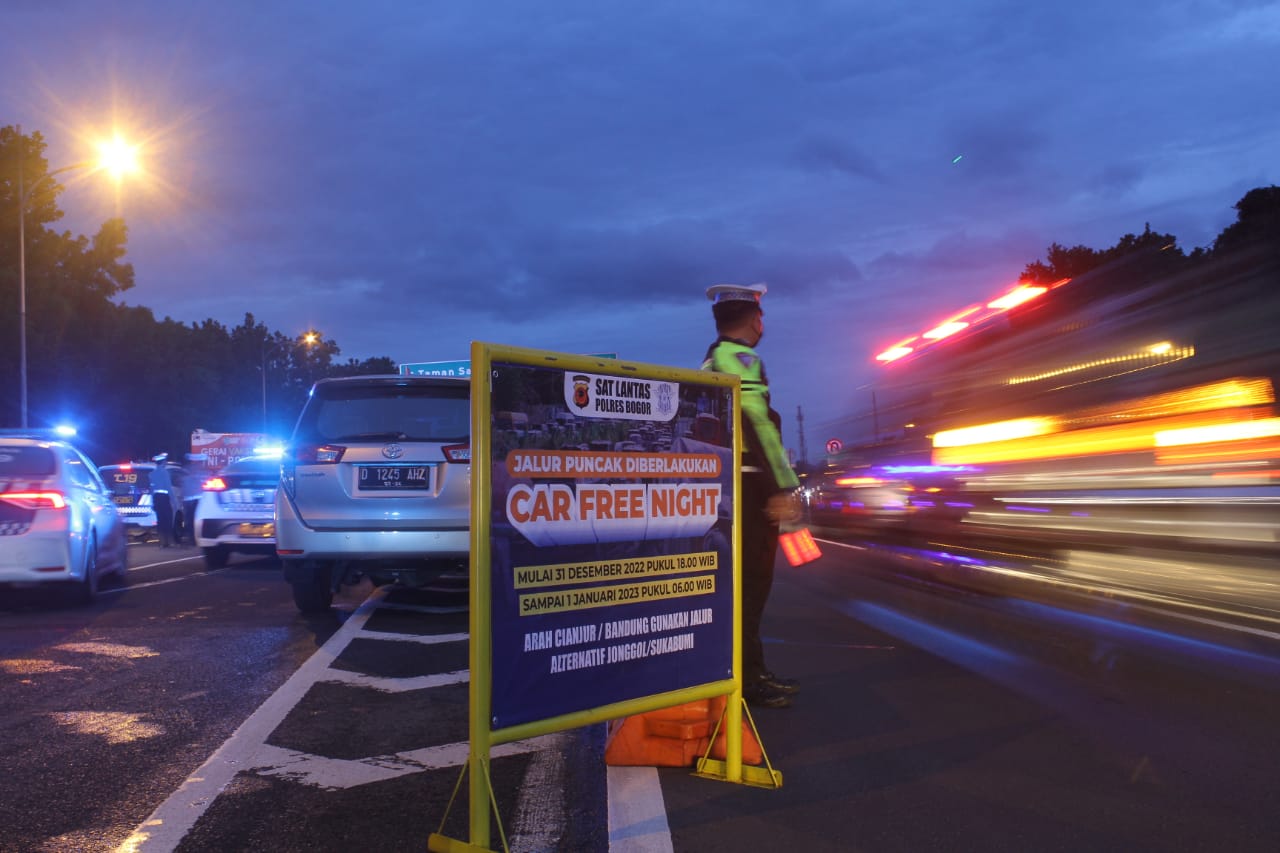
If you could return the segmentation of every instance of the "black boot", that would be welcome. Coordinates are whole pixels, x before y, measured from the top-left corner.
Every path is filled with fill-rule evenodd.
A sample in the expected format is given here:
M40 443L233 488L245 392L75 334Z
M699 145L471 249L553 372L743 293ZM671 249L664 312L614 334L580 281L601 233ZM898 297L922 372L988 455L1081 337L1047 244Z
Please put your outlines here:
M774 689L761 679L757 677L744 684L743 695L746 702L753 707L777 708L784 708L792 705L792 698L785 693Z
M794 679L782 678L767 670L765 670L760 677L761 681L776 691L789 695L793 695L799 692L800 688L798 681Z

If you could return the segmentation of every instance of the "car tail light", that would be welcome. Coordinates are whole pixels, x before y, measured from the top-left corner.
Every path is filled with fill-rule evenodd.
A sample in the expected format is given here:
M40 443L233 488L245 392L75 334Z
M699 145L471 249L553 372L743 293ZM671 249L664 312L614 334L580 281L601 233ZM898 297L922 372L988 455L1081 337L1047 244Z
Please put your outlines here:
M61 492L55 491L0 492L0 500L6 501L22 508L31 510L52 509L64 509L66 505L65 497Z
M206 491L219 492L224 491L228 488L226 482L220 477L215 476L205 481L202 485L202 489Z
M280 482L287 494L292 498L295 494L295 472L297 464L335 464L341 461L346 449L346 446L305 444L286 448L283 453L280 470Z
M302 445L293 449L292 453L286 458L291 458L295 464L337 464L345 453L346 447L334 445Z
M442 450L445 457L446 461L457 463L470 463L471 459L471 450L469 444L460 444L443 446Z

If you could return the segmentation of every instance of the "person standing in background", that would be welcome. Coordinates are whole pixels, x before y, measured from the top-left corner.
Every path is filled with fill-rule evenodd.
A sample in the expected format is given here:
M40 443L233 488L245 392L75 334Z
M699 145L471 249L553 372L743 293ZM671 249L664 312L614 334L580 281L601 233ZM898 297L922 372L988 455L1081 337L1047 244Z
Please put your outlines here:
M187 473L182 486L183 511L185 539L190 546L196 546L195 511L201 495L203 483L205 479L205 454L187 453L186 458L186 464Z
M749 704L774 708L789 707L800 686L795 680L778 677L766 667L760 631L762 618L772 584L781 521L794 519L797 511L794 492L800 485L781 441L779 414L771 408L768 382L764 365L755 349L763 335L763 312L759 301L767 291L766 284L743 285L719 284L707 289L718 336L706 353L701 369L737 375L741 382L741 402L744 448L741 463L742 625L743 696Z
M160 454L152 458L156 465L151 475L152 502L157 521L157 533L161 548L167 548L175 544L173 523L174 519L172 496L174 488L166 465L168 454Z

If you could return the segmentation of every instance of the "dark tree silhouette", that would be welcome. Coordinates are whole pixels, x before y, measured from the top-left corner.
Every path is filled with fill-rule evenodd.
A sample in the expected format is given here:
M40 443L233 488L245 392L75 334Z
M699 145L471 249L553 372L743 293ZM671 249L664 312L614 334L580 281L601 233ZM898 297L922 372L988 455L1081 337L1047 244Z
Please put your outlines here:
M263 430L286 437L313 381L326 376L395 372L397 366L387 357L340 360L341 348L332 338L312 342L267 328L250 313L233 329L211 319L188 324L169 318L157 319L149 308L119 304L116 300L134 286L134 269L125 261L128 233L124 220L108 219L91 239L50 229L63 215L57 203L63 187L49 175L42 134L20 135L14 127L0 127L0 427L18 424L18 164L22 167L26 238L30 423L45 427L66 419L81 427L81 444L101 463L147 457L162 451L181 456L193 430L252 432ZM1041 283L1078 276L1109 262L1146 252L1161 271L1173 265L1197 262L1211 253L1200 249L1185 257L1173 236L1150 231L1149 225L1140 235L1127 234L1107 250L1051 244L1044 260L1027 264L1023 278ZM1237 220L1217 237L1211 254L1219 255L1269 240L1280 248L1280 186L1253 189L1236 204Z
M1069 248L1054 243L1047 250L1047 262L1036 261L1025 266L1021 280L1047 284L1066 278L1074 278L1103 265L1127 256L1145 252L1163 251L1167 257L1182 259L1184 256L1175 236L1151 231L1148 223L1141 235L1125 234L1114 246L1100 251L1081 245Z
M1234 206L1237 212L1237 220L1222 231L1213 244L1213 253L1224 254L1248 246L1269 241L1275 247L1280 248L1280 186L1272 185L1251 190Z

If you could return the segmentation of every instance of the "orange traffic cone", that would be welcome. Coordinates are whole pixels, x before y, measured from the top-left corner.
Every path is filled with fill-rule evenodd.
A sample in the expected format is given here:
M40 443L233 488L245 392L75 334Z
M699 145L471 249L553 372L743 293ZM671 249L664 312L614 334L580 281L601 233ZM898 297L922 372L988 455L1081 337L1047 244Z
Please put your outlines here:
M698 758L706 754L711 735L724 712L727 697L714 697L611 721L605 752L605 764L615 766L693 766ZM759 764L762 760L762 750L745 720L743 726L743 762L749 764ZM711 751L712 758L725 760L726 736L722 726Z
M764 759L762 749L748 721L743 718L742 725L742 760L745 765L760 765ZM710 756L717 760L725 760L727 752L727 731L721 722L720 729L712 746ZM710 699L709 715L712 726L723 717L728 698L726 695ZM698 755L705 753L706 744L704 740Z

